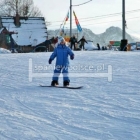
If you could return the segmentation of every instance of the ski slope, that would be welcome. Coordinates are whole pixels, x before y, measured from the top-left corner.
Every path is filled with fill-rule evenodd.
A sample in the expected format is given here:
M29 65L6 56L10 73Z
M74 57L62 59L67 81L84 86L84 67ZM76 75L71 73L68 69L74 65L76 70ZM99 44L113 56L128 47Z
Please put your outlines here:
M43 53L10 54L0 54L0 140L139 140L140 138L140 58L140 52L99 51L75 51L75 59L70 61L72 67L70 70L70 75L71 85L83 85L83 88L76 90L59 88L43 88L38 85L43 84L50 85L53 70L49 68L55 64L54 60L52 65L48 65L48 60L51 52ZM62 85L63 79L60 75L59 83Z

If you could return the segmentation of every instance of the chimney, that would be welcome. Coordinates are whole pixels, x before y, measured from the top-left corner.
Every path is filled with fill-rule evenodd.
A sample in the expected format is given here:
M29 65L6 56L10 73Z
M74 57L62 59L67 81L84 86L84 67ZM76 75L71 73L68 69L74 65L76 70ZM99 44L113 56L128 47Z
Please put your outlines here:
M16 13L16 26L19 27L20 25L19 19L19 15L20 14Z
M16 13L15 24L18 28L20 25L19 19L18 8L18 0L16 0Z

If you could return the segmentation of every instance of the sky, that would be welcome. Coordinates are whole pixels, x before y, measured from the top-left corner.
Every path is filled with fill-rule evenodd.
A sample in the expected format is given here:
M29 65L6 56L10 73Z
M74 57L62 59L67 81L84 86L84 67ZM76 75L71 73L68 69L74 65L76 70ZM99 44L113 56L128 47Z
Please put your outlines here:
M50 66L47 62L52 52L38 53L23 53L1 54L4 51L0 48L0 109L0 140L139 140L140 138L140 71L140 67L139 63L140 53L139 51L124 52L107 50L108 51L74 51L75 55L75 59L70 61L71 69L69 70L70 74L70 85L76 86L77 84L84 87L81 89L75 90L69 89L40 87L39 84L50 85L52 79L53 71L52 69L47 69L55 64L55 59ZM59 76L59 84L62 85L63 81L62 75ZM77 73L77 77L72 76Z
M94 34L99 34L105 32L105 30L111 26L119 27L122 28L122 0L93 0L90 2L83 5L78 6L74 6L74 5L78 5L89 1L87 0L72 0L72 8L75 12L78 19L82 28L87 28L92 30ZM41 2L38 0L33 0L35 5L36 6L40 9L42 13L46 20L47 21L51 23L48 27L48 29L59 29L61 24L62 24L67 14L69 8L70 2L70 0L58 0L60 1L52 0L41 0ZM140 19L140 10L139 6L140 4L140 0L125 0L126 23L127 25L126 32L131 33L131 35L134 35L140 37L140 29L139 25ZM70 24L69 19L66 23L65 28L69 29L70 28ZM73 20L73 25L72 23L73 28L77 28L76 27L74 19L74 16L72 16Z

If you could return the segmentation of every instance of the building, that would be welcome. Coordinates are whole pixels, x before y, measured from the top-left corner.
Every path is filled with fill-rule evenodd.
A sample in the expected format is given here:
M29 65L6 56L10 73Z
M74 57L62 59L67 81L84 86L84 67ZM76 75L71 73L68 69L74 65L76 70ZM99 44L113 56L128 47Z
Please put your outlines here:
M22 51L23 52L30 52L39 44L40 44L46 40L47 34L47 30L45 22L45 19L42 17L19 17L19 16L17 13L15 17L0 17L0 47L2 47L10 50L14 48L13 47L17 49ZM11 40L12 38L13 42L11 44Z

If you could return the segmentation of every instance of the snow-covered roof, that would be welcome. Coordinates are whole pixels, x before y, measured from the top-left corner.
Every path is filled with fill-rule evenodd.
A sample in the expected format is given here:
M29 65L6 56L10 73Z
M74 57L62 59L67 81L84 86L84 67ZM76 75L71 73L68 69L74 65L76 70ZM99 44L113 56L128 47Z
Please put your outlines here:
M16 27L14 23L14 18L12 17L1 17L2 25L6 27L8 31L11 31L18 32L18 34L13 34L12 36L15 41L18 45L31 45L36 44L36 45L41 43L45 41L46 39L47 33L47 29L45 23L45 21L43 17L28 17L27 19L25 18L20 18L20 22L21 26L20 27Z

